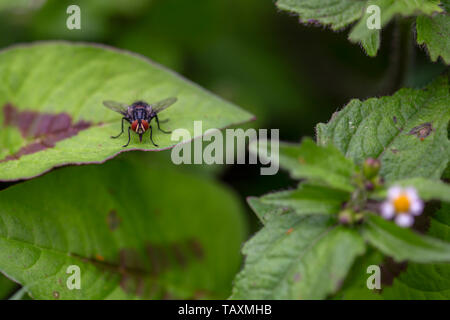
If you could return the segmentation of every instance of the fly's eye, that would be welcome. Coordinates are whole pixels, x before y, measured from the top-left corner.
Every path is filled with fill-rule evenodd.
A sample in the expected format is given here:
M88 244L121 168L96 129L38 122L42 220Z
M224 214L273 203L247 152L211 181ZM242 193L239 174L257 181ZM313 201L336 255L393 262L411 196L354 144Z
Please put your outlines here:
M138 125L138 121L136 120L134 120L131 125L132 130L135 131L136 131Z
M148 130L149 125L147 120L142 120L141 122L143 127L145 131Z

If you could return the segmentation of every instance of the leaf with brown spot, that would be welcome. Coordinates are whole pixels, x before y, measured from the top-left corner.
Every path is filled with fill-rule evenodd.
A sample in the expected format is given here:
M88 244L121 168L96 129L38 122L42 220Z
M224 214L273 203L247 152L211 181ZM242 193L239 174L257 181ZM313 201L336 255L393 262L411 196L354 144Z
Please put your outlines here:
M150 103L172 96L179 98L176 104L158 114L161 120L170 119L166 126L166 131L184 127L193 135L193 120L201 120L205 131L212 128L222 128L248 121L254 118L251 114L217 97L178 75L138 55L101 46L63 42L45 42L26 46L17 46L0 52L0 151L0 181L27 179L41 174L55 167L71 164L102 163L121 152L134 150L157 151L169 149L181 141L172 141L171 136L156 129L153 133L153 139L160 147L152 145L147 132L141 144L137 135L132 133L130 145L126 148L121 147L128 141L126 130L117 140L109 138L121 131L121 115L106 108L101 103L105 100L113 100L129 104L141 99Z
M388 183L401 179L420 177L439 179L444 171L450 158L450 141L448 137L448 128L450 117L450 105L449 82L448 74L444 74L422 89L403 88L391 96L376 98L371 98L364 101L352 100L333 118L327 124L321 123L317 125L317 139L320 146L333 145L348 157L360 165L366 158L378 158L382 164L380 173ZM347 126L350 120L356 125L356 129L352 129ZM391 120L394 115L397 119L397 125ZM405 129L399 131L398 126Z
M54 299L52 292L57 291L60 299L125 299L129 298L160 299L164 297L183 299L194 297L197 292L203 292L206 298L225 298L230 295L233 275L239 270L241 257L238 251L245 236L242 212L239 202L229 191L207 178L176 170L155 155L148 164L138 155L130 155L126 159L115 159L101 166L66 167L39 178L17 184L0 192L0 272L17 281L36 299ZM65 285L68 278L67 269L69 265L77 265L81 268L82 290L69 290ZM155 214L156 208L164 208L164 214ZM108 212L103 208L115 208ZM118 217L121 223L116 227ZM109 217L112 221L105 221Z

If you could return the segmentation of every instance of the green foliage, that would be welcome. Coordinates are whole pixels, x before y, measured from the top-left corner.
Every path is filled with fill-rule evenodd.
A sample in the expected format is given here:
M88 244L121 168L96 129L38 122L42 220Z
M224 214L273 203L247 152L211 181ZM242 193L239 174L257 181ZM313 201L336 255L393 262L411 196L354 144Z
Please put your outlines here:
M417 43L421 45L426 45L430 56L433 61L436 61L440 55L446 64L450 64L450 39L448 36L450 33L450 13L446 14L441 14L431 17L424 16L418 17L416 22L417 38Z
M151 103L173 96L178 97L178 102L160 114L161 119L171 119L165 126L166 130L174 128L185 128L193 134L193 120L203 120L203 131L212 128L221 128L250 120L252 115L198 87L187 80L139 56L102 47L83 44L72 44L60 42L47 43L13 48L0 53L0 108L0 122L3 130L5 122L6 106L8 104L20 112L31 111L54 115L64 113L70 117L72 128L64 128L57 133L66 133L70 136L54 143L52 133L32 134L39 128L32 128L22 134L22 139L18 139L16 131L8 133L9 139L1 138L0 150L4 161L0 161L0 180L13 180L33 177L47 171L53 167L71 163L88 163L105 161L121 152L135 149L146 150L159 150L173 147L177 142L171 141L170 135L154 130L153 139L160 147L153 146L149 141L148 132L140 144L137 135L133 134L130 145L126 148L121 147L128 141L126 132L118 139L110 139L110 135L117 135L120 131L121 115L103 107L102 100L113 100L125 103L131 103L137 100L144 100ZM83 129L74 135L71 130L79 125ZM13 154L21 144L30 147ZM30 153L28 150L38 148L38 152ZM57 122L56 126L65 124Z
M443 13L439 17L427 18L433 14L443 12L439 0L367 0L363 1L341 0L277 0L277 6L281 9L294 12L298 14L302 22L319 23L323 25L329 25L334 30L338 30L347 26L356 21L359 21L352 29L349 35L349 40L356 43L361 43L364 49L369 56L376 56L380 43L380 30L376 29L369 29L367 26L367 19L374 14L365 10L372 5L377 5L380 9L380 17L381 27L386 26L395 16L417 16L418 44L426 43L430 48L431 58L435 61L438 55L447 55L448 51L447 39L437 42L442 36L448 23L442 20L448 19ZM448 63L448 57L443 56L445 61Z
M246 243L242 251L246 255L245 266L235 279L232 299L322 299L335 293L345 280L344 290L335 297L353 297L358 294L368 299L381 298L370 292L361 283L361 262L375 261L379 263L383 254L400 261L406 260L423 263L442 262L450 262L450 243L433 237L421 235L408 229L401 228L371 212L369 198L385 197L387 186L382 185L376 170L370 173L360 170L353 160L346 157L331 144L317 145L310 139L304 139L300 146L293 144L280 144L280 165L289 171L293 177L308 180L299 185L297 189L268 194L259 198L250 198L249 203L264 224L262 230ZM391 182L407 186L421 186L417 188L420 195L427 199L439 199L446 200L448 196L448 185L423 178ZM334 135L340 136L347 134L345 126L339 126ZM366 243L378 250L362 256L367 250ZM351 268L356 274L346 280L347 274ZM376 185L366 189L368 183ZM254 144L251 149L256 152Z
M245 267L236 277L233 292L231 299L321 299L336 291L355 258L364 252L365 248L363 241L354 231L339 227L333 226L333 218L322 216L299 216L293 213L287 213L267 222L264 228L255 235L243 248L243 253L247 255Z
M271 204L280 207L288 208L293 210L298 214L332 214L337 212L345 201L349 199L349 194L345 192L327 187L302 183L296 190L272 193L259 198L263 204Z
M360 1L346 0L341 0L337 1L333 0L278 0L276 3L279 8L285 10L294 12L298 14L302 22L315 22L317 21L324 25L330 25L333 30L338 30L346 26L359 19L364 8L364 2Z
M310 139L306 138L300 146L293 144L285 143L281 143L279 147L279 162L282 167L290 171L292 178L305 178L309 180L324 183L334 188L346 191L353 190L350 181L351 176L355 170L355 167L351 160L345 158L340 151L333 146L319 147ZM257 152L255 143L249 147L253 152ZM260 145L265 149L265 143L260 141Z
M168 298L225 298L229 293L231 280L240 263L239 248L244 236L244 227L240 208L235 198L228 190L210 180L181 172L160 161L152 161L149 165L142 162L147 158L126 160L120 159L109 162L103 165L65 168L36 179L14 186L0 192L0 270L26 287L34 299L79 299ZM81 270L81 290L70 290L65 286L69 275L65 273L68 265L78 265Z
M371 244L386 254L393 257L396 261L410 260L416 262L426 263L435 262L450 262L450 243L433 238L417 234L407 229L401 228L390 222L376 215L370 214L367 218L367 223L363 230L363 237Z
M0 299L5 299L9 297L13 292L13 291L18 285L4 276L5 275L0 274Z
M448 300L450 297L450 265L446 263L426 264L410 263L405 272L395 279L392 286L384 289L382 296L386 299L398 299L399 296L405 299L443 299ZM444 204L440 211L437 211L431 222L431 226L428 234L439 238L446 241L450 241L450 204Z
M328 124L317 124L317 137L319 145L334 145L349 158L358 163L369 157L381 159L382 164L381 175L389 182L401 179L420 177L439 179L446 167L450 157L450 142L447 135L447 128L450 117L450 102L448 76L444 75L423 89L401 89L392 96L377 98L371 98L364 101L353 100L342 110L334 115ZM416 130L423 125L425 131L421 132ZM431 123L431 128L426 125Z

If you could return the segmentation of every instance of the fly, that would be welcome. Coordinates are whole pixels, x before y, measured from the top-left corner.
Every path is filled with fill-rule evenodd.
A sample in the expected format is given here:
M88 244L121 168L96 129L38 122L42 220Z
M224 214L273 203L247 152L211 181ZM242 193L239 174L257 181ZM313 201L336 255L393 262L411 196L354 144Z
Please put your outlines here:
M171 97L155 103L149 104L143 101L137 101L130 105L113 101L104 101L103 104L110 109L119 113L123 116L122 121L121 132L115 136L111 136L111 138L117 138L123 134L124 130L124 121L127 121L130 125L128 128L128 142L122 147L127 147L130 142L130 130L132 130L138 134L140 142L142 142L142 136L148 129L150 132L150 140L154 146L159 147L152 139L152 131L151 120L155 117L158 129L164 133L168 134L172 131L166 131L160 128L160 123L166 122L169 120L159 121L158 117L158 113L167 108L176 102L178 98Z

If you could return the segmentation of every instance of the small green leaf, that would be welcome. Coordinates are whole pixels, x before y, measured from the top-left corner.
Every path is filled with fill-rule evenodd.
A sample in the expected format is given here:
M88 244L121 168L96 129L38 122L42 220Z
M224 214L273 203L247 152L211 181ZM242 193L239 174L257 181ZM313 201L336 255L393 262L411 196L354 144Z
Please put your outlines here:
M318 147L314 141L309 138L305 138L300 145L288 143L279 143L279 163L281 167L290 171L292 177L299 179L304 178L314 182L324 183L334 188L346 191L352 191L353 187L351 183L351 179L356 167L351 160L345 158L339 150L332 146ZM257 153L256 144L250 144L250 150ZM264 142L260 140L259 145L264 147Z
M362 11L364 7L364 1L344 0L279 0L275 3L280 9L297 13L301 21L305 23L310 23L319 22L324 25L330 25L333 30L341 29L362 17Z
M416 21L417 39L417 43L420 45L426 45L427 49L432 61L436 61L440 55L447 65L450 64L450 17L448 12L444 14L439 14L432 17L422 16L418 17Z
M355 231L334 225L334 219L324 216L299 216L294 213L289 213L269 220L263 228L251 239L244 246L243 253L247 256L243 270L236 277L231 299L322 299L337 290L342 282L356 257L364 253L365 247L361 237Z
M405 17L419 15L430 15L436 12L440 12L443 10L439 6L439 0L370 0L366 2L365 9L372 5L377 5L380 9L380 17L381 27L383 27L387 24L397 15L401 15ZM369 29L367 26L367 19L374 14L370 12L368 14L364 9L364 14L360 21L358 22L349 35L349 41L356 42L368 43L377 34L381 31L377 29Z
M414 232L409 229L399 227L392 222L384 219L374 214L368 214L367 221L363 230L363 237L371 244L387 255L391 256L397 261L409 260L420 263L441 262L450 262L450 243Z
M366 20L374 14L372 11L367 12L367 8L372 5L377 5L380 9L380 27L383 27L391 21L395 16L400 15L404 17L430 15L437 12L442 12L442 8L439 5L440 0L371 0L367 1L343 0L278 0L276 4L278 8L298 14L301 22L306 23L319 23L323 25L328 25L334 30L338 30L347 26L356 21L358 22L349 34L349 40L353 42L360 43L369 56L375 56L379 48L380 42L380 29L368 29Z
M439 200L443 201L450 202L450 186L446 183L439 180L433 180L422 178L413 178L409 179L391 182L390 186L396 185L404 187L414 187L418 192L421 199L426 200ZM387 189L382 189L374 195L378 198L385 198L387 194Z
M337 214L342 207L343 203L349 200L351 194L339 190L331 189L323 186L319 186L303 183L299 185L298 189L268 194L260 198L261 202L270 205L275 205L294 210L298 214Z
M447 263L425 264L409 263L406 271L401 274L394 281L391 287L384 288L382 295L385 299L398 299L399 296L403 299L439 299L450 300L450 265ZM450 204L444 204L440 211L437 212L431 222L431 226L428 235L437 237L445 241L450 241Z
M450 102L448 78L445 74L423 89L401 89L392 96L377 98L371 98L365 101L353 100L342 110L334 115L329 123L317 125L317 136L318 144L324 146L331 144L335 146L348 157L360 164L368 157L381 159L381 174L387 182L414 177L424 177L434 179L439 179L446 167L450 157L450 142L447 135L447 128L450 117Z
M126 148L121 147L128 141L127 129L117 140L109 137L121 132L121 115L106 108L101 103L105 100L112 100L127 104L142 100L152 103L171 97L177 97L179 101L159 114L161 120L170 119L160 126L167 131L185 127L194 138L193 120L201 120L203 131L213 128L221 128L251 120L252 115L206 91L178 75L138 55L94 45L59 42L50 42L25 46L17 46L0 52L0 132L7 127L19 129L23 139L18 139L11 132L11 139L0 138L0 180L26 179L43 173L56 166L75 163L96 163L105 161L121 152L139 149L156 151L171 148L180 141L171 141L171 135L162 133L154 124L153 139L158 147L152 146L147 131L141 144L137 134L132 133L130 145Z
M141 159L128 156L128 160L118 159L99 166L68 167L52 172L45 176L15 185L0 192L0 270L26 287L34 299L90 299L179 298L226 298L230 292L231 281L240 264L239 250L245 234L241 208L236 199L229 191L207 178L185 173L160 161L155 157L145 165ZM71 264L80 267L81 290L69 290L66 284L70 276L66 272Z
M376 32L374 32L369 36L361 40L361 44L367 54L368 55L372 57L376 56L377 53L380 45L380 31Z

